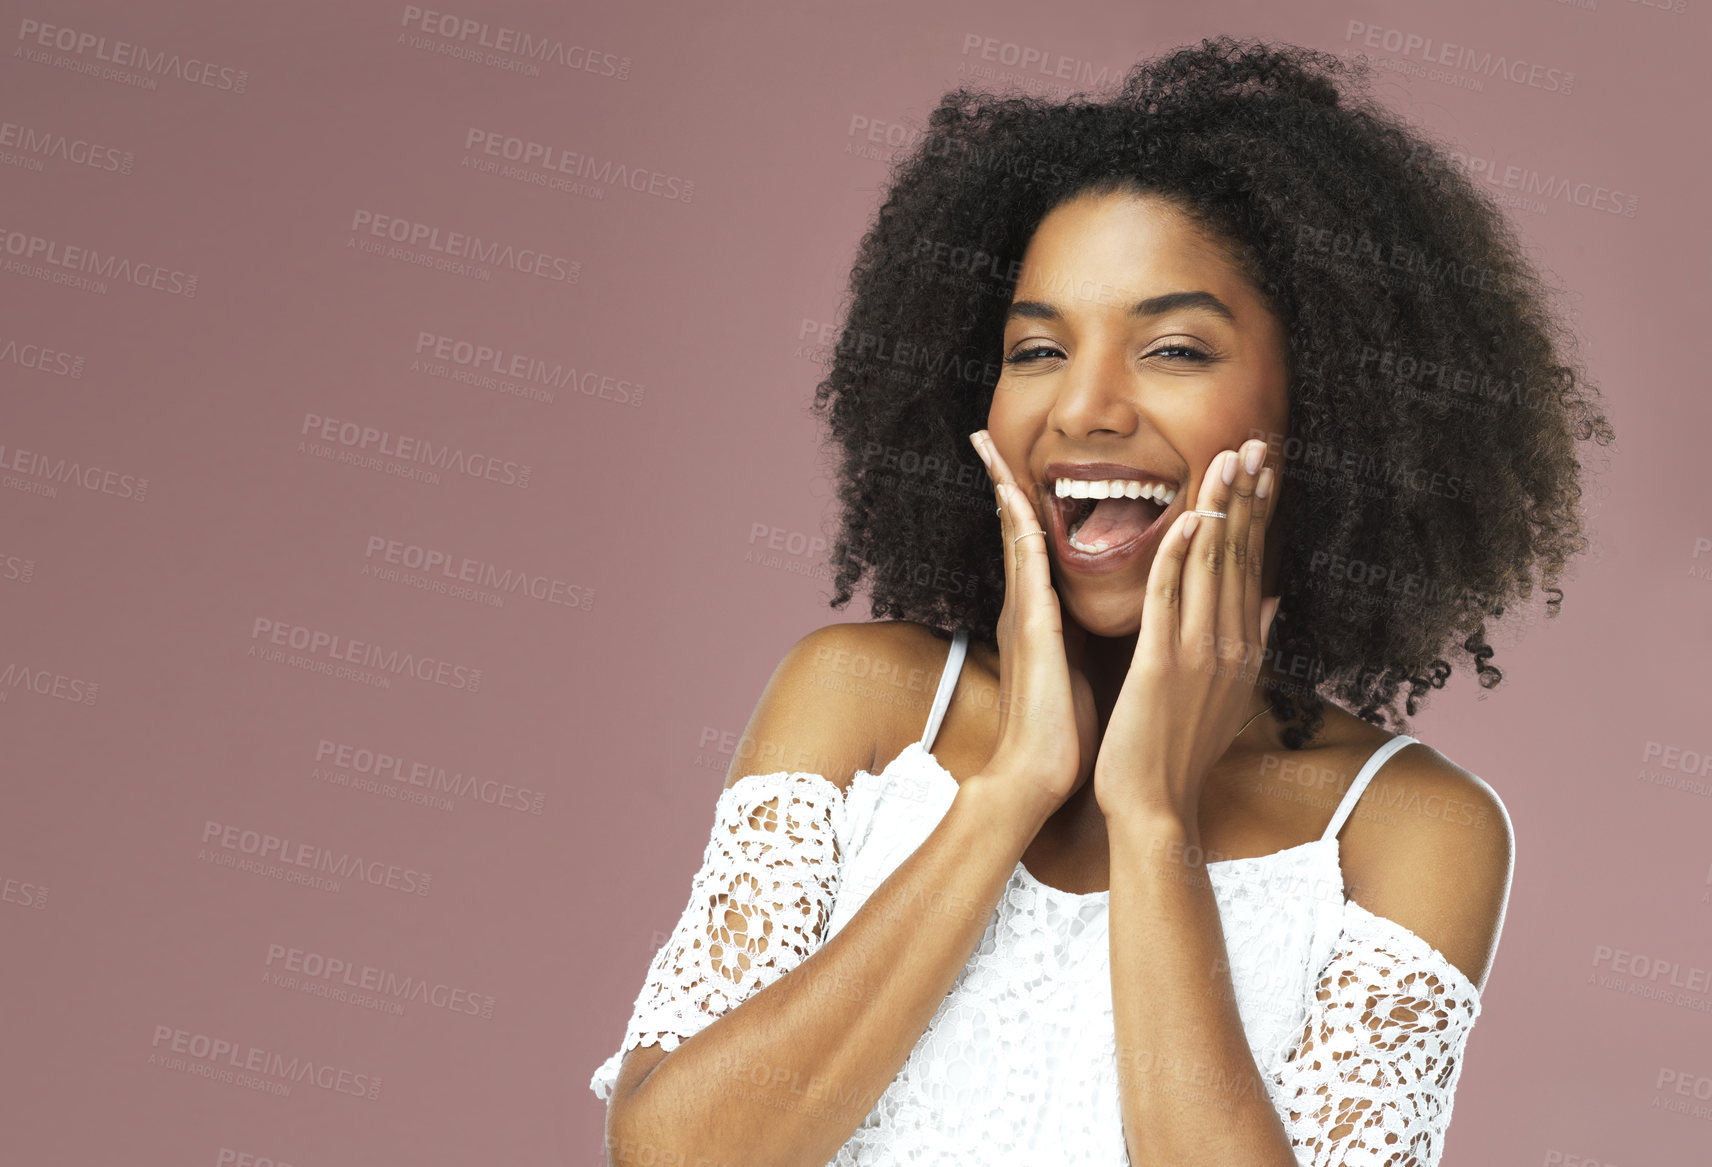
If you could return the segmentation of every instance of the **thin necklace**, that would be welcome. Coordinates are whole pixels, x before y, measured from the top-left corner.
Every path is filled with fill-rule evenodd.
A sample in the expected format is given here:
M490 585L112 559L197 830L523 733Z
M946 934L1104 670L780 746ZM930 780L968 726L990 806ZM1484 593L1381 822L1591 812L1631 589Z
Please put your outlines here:
M1266 706L1259 711L1238 731L1238 736L1250 726L1256 720L1267 712L1270 706Z

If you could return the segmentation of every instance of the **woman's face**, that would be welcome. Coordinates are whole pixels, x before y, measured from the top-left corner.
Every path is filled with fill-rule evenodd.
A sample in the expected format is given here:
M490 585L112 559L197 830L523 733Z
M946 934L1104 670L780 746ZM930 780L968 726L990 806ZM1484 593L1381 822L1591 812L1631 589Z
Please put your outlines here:
M1031 496L1048 541L1054 587L1067 614L1092 635L1114 637L1138 631L1148 575L1163 531L1199 497L1202 478L1217 455L1254 437L1280 448L1288 419L1286 343L1281 326L1245 278L1193 222L1158 195L1077 196L1044 217L1025 252L1003 337L1004 366L989 410L988 431L1016 480ZM1104 552L1082 552L1067 541L1066 523L1092 504L1056 495L1058 477L1105 482L1163 483L1176 488L1164 510L1146 498L1100 506L1077 541L1094 548L1105 531ZM1270 595L1280 549L1268 541L1264 578ZM1268 451L1278 491L1285 488L1278 456Z

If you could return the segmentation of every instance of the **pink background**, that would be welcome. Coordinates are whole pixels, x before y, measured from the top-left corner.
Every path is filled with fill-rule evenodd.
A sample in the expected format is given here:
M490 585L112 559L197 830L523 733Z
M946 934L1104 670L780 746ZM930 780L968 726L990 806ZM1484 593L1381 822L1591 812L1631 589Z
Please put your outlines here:
M1706 0L1409 4L1151 4L874 6L462 4L456 14L560 43L580 68L525 63L410 26L402 3L5 3L0 67L0 726L0 1023L7 1038L0 1113L7 1162L215 1164L241 1153L290 1164L600 1164L603 1109L586 1082L618 1041L650 956L680 914L735 738L783 650L815 626L867 617L825 607L828 486L808 405L852 254L886 174L887 135L917 125L950 85L1014 80L970 43L1072 57L1114 78L1138 58L1221 31L1286 39L1343 53L1364 47L1351 23L1498 52L1575 76L1570 93L1494 78L1418 76L1378 37L1382 99L1502 175L1510 165L1620 193L1632 214L1537 198L1511 212L1537 258L1561 285L1620 441L1589 497L1596 547L1568 579L1563 619L1497 639L1505 684L1486 696L1461 672L1416 721L1416 733L1500 791L1518 834L1511 908L1458 1096L1446 1163L1702 1163L1712 1135L1712 991L1665 1000L1632 990L1712 969L1712 780L1707 777L1712 535L1706 466ZM360 249L365 214L496 240L531 258L448 272ZM459 448L492 471L412 480L407 457L363 456L315 418ZM637 172L637 188L530 165L511 179L484 144L539 143ZM363 869L325 890L283 878L303 866L242 867L266 834ZM325 959L390 973L394 992L354 1003L301 991ZM433 360L435 345L481 347L544 361L553 385ZM239 1082L231 1061L274 1054L326 1066L325 1086ZM410 573L419 554L525 574L535 594ZM210 63L208 84L109 60L116 41ZM159 279L82 278L73 247L114 255ZM1618 949L1677 972L1623 978ZM440 771L475 784L447 794L407 779ZM1699 1086L1700 1099L1657 1085L1668 1070ZM405 759L365 775L357 750ZM382 666L340 666L378 649Z

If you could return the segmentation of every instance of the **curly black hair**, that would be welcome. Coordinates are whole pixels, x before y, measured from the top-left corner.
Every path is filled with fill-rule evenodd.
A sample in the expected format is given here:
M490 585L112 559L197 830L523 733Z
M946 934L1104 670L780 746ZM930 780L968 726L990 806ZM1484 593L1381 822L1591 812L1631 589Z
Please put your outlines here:
M1005 579L991 484L966 435L985 426L997 379L1005 316L1030 236L1049 210L1078 194L1127 190L1165 197L1218 239L1278 319L1288 340L1288 433L1263 435L1282 456L1288 483L1271 535L1283 541L1280 612L1267 645L1276 673L1302 682L1272 685L1270 697L1289 749L1303 748L1321 729L1325 694L1370 723L1408 730L1395 705L1405 683L1407 716L1452 673L1446 652L1466 652L1483 688L1499 683L1485 624L1531 594L1535 569L1557 615L1566 560L1585 549L1577 442L1615 440L1566 332L1504 214L1450 159L1450 148L1407 126L1365 94L1370 64L1296 46L1218 37L1135 64L1115 95L1052 99L956 89L943 96L919 139L895 161L883 202L858 248L835 347L811 411L828 422L841 514L832 552L835 609L869 576L872 613L995 642Z

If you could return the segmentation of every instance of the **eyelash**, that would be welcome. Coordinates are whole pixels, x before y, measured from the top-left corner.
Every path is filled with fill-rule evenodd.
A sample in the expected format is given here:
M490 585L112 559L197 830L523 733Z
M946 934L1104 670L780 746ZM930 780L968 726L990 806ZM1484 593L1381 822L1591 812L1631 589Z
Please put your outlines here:
M1168 352L1180 352L1188 355L1176 359L1186 359L1194 363L1205 363L1212 359L1208 354L1186 345L1167 345L1151 351L1147 356ZM1003 363L1007 365L1016 365L1032 363L1034 358L1028 355L1044 351L1057 352L1049 346L1038 345L1021 350L1016 354L1004 358Z

